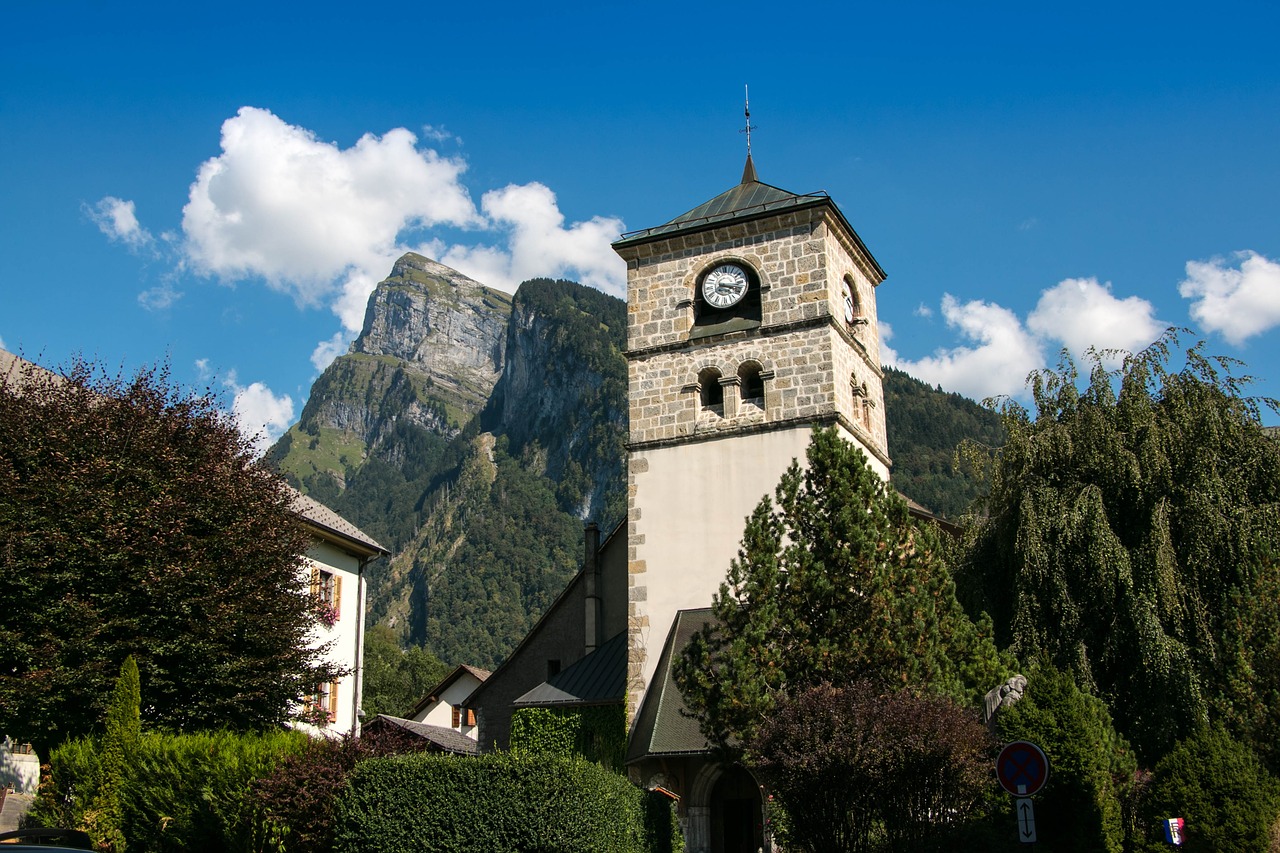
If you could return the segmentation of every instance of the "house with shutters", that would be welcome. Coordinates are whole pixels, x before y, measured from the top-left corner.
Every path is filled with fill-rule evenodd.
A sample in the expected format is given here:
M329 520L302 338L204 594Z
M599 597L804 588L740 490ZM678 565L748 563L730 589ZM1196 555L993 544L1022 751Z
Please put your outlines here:
M294 493L293 510L311 535L311 544L304 556L301 579L308 587L316 608L317 621L311 640L315 647L325 646L327 659L348 674L335 681L317 685L307 700L312 723L299 723L298 727L312 734L330 736L359 733L361 682L363 670L363 635L367 588L363 573L370 562L389 553L384 547L334 511L305 495Z

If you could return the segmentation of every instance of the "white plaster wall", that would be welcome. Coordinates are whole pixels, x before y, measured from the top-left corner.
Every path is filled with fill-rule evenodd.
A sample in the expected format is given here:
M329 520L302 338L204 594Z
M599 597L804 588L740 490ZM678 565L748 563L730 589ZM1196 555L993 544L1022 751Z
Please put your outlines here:
M480 685L480 680L466 672L448 686L440 695L437 701L414 718L415 721L447 728L452 728L473 739L477 737L476 727L465 725L465 714L459 727L452 726L452 709L454 705L462 705L467 697Z
M336 720L321 728L299 724L301 729L317 734L336 736L351 732L356 719L353 712L355 673L363 664L363 643L357 648L357 629L363 620L367 591L359 581L359 559L326 541L314 541L306 556L300 577L305 587L309 588L312 567L316 567L342 577L338 619L331 629L317 622L311 640L313 648L330 643L326 658L348 672L338 682L338 702Z
M40 770L40 758L35 753L20 751L7 737L0 740L0 787L9 788L20 794L34 795L38 789Z
M660 652L677 610L709 606L738 550L747 518L764 495L771 495L793 457L803 462L813 432L810 425L634 452L631 457L635 507L640 510L633 523L632 540L635 549L631 580L632 615L648 619L637 629L641 636L632 638L632 647L641 646L646 650L641 672L644 686L650 683ZM872 468L887 481L888 471L872 457ZM846 439L857 442L842 430Z

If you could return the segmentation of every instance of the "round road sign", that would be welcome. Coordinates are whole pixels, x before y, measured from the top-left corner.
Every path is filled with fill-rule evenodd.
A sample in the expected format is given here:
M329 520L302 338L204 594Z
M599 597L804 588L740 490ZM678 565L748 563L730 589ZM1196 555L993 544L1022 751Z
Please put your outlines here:
M1024 797L1031 796L1037 793L1047 781L1049 769L1048 760L1043 752L1037 745L1023 741L1007 744L1001 751L996 762L997 776L1002 787L1012 795Z

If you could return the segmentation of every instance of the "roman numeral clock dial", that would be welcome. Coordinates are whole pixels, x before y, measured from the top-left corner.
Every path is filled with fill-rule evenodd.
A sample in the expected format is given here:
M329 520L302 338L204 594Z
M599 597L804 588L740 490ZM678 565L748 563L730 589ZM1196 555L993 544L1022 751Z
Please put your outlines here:
M703 279L702 294L705 301L714 308L721 309L732 307L742 300L746 293L750 282L745 269L735 264L724 264L715 268Z

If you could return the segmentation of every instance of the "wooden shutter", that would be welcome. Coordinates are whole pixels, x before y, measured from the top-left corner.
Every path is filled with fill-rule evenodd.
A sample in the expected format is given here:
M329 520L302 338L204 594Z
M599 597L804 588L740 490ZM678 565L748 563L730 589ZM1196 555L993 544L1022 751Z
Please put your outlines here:
M338 705L338 682L334 681L329 683L328 708L327 706L328 719L331 723L336 721Z
M452 706L451 725L452 727L457 728L460 726L461 714L461 710L459 706Z
M468 708L466 711L466 725L471 726L476 726L476 720L475 713L474 709Z
M319 599L321 588L321 578L319 568L313 566L311 570L310 581L310 588L312 599Z
M333 576L333 599L331 603L334 609L335 615L335 620L340 618L341 610L341 592L342 578L341 574L335 572Z

